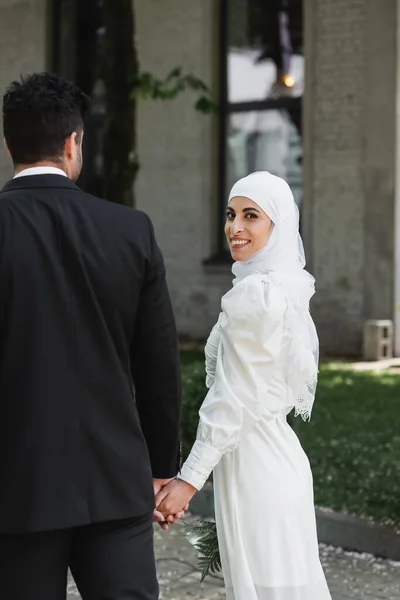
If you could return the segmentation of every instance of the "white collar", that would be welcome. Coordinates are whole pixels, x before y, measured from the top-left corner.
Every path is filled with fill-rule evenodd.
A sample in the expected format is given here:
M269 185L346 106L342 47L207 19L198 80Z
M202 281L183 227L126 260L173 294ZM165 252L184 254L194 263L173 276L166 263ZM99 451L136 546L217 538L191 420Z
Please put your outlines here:
M54 174L61 175L67 177L66 173L61 169L55 167L49 166L39 166L27 168L15 175L14 179L19 177L26 176L36 175L49 174Z

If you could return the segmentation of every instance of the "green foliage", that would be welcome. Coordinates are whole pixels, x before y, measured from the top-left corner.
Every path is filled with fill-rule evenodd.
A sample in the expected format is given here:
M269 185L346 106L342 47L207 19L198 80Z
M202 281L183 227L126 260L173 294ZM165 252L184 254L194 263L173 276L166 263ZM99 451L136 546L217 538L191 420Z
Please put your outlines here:
M221 571L221 562L217 536L216 523L209 521L202 521L195 525L185 524L185 532L189 540L197 550L199 559L199 565L201 572L201 583L207 576Z
M400 523L400 375L386 372L356 372L344 363L323 363L320 368L319 384L311 421L306 423L298 418L292 420L292 425L310 459L314 478L315 498L317 505L349 513L367 516L383 521ZM206 394L203 351L182 351L183 396L184 400L182 431L183 449L186 456L195 438L198 419L198 411Z
M199 417L198 412L207 392L205 384L205 379L204 352L197 350L186 350L181 352L182 385L183 391L183 402L182 421L181 436L183 453L183 457L186 458L196 437L196 433Z
M132 91L131 95L132 99L142 99L161 100L163 101L175 99L178 95L187 90L195 91L198 95L195 105L196 110L205 114L210 114L216 111L216 105L212 99L210 90L202 80L192 74L184 74L181 68L177 67L170 71L170 73L163 79L158 78L151 73L145 72L138 75L132 82Z
M314 478L316 504L337 510L371 517L383 521L400 523L400 375L386 372L356 372L341 362L321 366L317 397L311 421L306 424L295 418L294 427L310 460Z

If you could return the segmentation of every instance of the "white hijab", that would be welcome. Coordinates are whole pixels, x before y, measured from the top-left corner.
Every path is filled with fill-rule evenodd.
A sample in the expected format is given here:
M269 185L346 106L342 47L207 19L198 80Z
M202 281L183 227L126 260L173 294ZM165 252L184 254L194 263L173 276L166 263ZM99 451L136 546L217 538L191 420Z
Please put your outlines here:
M281 285L287 300L287 308L285 316L286 331L289 341L289 352L287 376L287 382L292 391L296 415L300 415L305 419L310 418L317 384L319 351L318 339L314 323L309 312L309 302L315 291L315 280L304 268L306 263L304 249L299 230L299 212L288 184L284 180L265 171L250 174L235 183L229 195L229 201L236 196L246 197L252 200L269 216L273 223L272 229L266 246L245 261L238 261L233 264L232 271L235 276L234 285L247 276L255 273L270 274L272 280Z
M239 280L253 272L265 273L271 270L280 270L290 273L302 273L305 266L305 256L303 244L299 231L299 212L290 188L286 181L265 171L253 173L241 179L234 184L229 195L229 201L236 196L247 197L256 203L269 217L274 224L266 246L246 261L234 263L232 271Z

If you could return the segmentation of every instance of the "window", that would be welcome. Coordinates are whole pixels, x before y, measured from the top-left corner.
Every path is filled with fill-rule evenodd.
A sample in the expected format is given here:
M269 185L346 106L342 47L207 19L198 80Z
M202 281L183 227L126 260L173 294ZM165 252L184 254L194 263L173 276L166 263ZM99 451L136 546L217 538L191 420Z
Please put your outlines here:
M221 109L219 137L220 141L219 156L219 254L226 254L223 226L227 196L231 187L236 180L255 170L267 170L286 179L291 187L297 204L301 207L302 174L301 102L304 84L304 59L302 53L302 0L220 0L220 86L220 105Z

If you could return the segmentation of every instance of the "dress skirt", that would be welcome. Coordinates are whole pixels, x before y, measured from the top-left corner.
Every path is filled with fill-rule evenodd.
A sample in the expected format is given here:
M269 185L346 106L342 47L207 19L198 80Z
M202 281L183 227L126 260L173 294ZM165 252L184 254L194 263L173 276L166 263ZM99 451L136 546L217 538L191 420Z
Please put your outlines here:
M228 600L331 600L319 557L313 494L313 482L309 462L296 435L284 417L260 421L235 450L224 455L214 471L216 519L221 558Z

